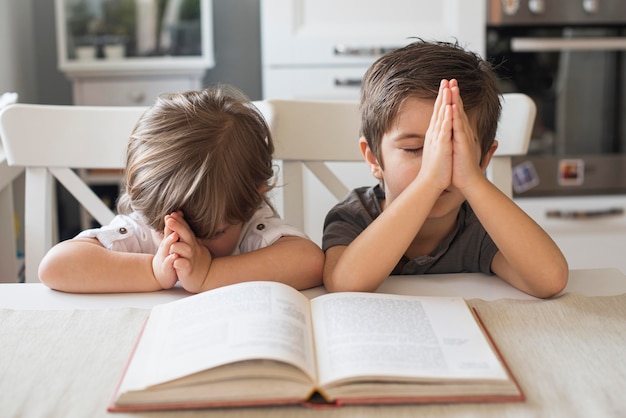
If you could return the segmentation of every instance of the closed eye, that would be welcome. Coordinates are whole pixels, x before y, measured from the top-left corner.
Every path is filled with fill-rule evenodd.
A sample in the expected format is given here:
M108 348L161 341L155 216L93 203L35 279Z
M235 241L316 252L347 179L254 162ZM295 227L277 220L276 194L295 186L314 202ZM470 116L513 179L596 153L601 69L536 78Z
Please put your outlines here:
M425 139L423 135L410 132L406 133L400 134L396 137L394 137L395 147L409 153L414 154L420 154L423 150Z
M227 227L223 229L215 232L213 235L207 238L209 240L213 240L218 238L225 234L228 229L228 227Z

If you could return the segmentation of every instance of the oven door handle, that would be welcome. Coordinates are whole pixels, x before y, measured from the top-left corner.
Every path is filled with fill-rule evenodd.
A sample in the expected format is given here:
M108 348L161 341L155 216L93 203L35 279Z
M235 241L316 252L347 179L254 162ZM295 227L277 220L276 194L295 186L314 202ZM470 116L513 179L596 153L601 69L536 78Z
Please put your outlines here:
M617 216L624 216L624 208L618 207L616 208L581 210L564 211L560 210L549 210L545 213L547 218L572 219L580 219L601 218Z
M513 37L511 40L511 50L514 52L533 52L556 51L597 51L626 50L626 37L583 38L543 38L539 37L533 38Z

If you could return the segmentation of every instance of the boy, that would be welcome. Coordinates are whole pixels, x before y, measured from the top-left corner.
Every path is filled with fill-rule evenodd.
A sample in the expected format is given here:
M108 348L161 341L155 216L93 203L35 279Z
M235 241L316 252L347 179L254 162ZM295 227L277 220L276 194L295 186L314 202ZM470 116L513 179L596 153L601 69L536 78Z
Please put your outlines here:
M355 189L326 216L322 248L325 252L324 283L329 291L375 291L390 274L408 274L473 272L494 273L518 289L536 297L550 297L560 292L566 284L568 275L567 262L557 246L542 229L483 175L498 144L494 139L500 112L499 93L495 76L490 66L478 56L452 44L418 41L383 56L370 67L364 77L361 98L362 125L359 145L365 160L379 185Z

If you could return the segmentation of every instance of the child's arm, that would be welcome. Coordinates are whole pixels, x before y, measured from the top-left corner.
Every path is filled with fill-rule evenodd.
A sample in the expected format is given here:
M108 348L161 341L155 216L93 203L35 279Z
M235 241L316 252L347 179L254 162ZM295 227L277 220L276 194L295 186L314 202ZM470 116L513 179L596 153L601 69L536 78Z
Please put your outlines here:
M550 237L523 211L494 185L486 180L464 191L466 198L483 226L495 243L499 250L494 257L491 266L493 272L513 286L531 295L544 298L553 296L563 290L568 280L568 265L562 253Z
M39 276L41 281L50 288L67 292L84 293L117 292L143 292L159 290L173 286L177 280L170 275L162 286L157 280L153 272L153 261L158 257L148 254L119 252L105 249L96 238L74 238L57 244L46 254L39 267Z
M282 237L269 246L242 254L219 257L212 257L207 248L202 245L182 218L170 217L166 222L175 237L181 240L175 245L176 257L173 263L180 282L187 291L196 293L235 283L249 281L276 281L285 283L299 290L314 287L322 284L323 253L315 243L302 237L288 236Z
M362 291L369 292L374 291L380 286L393 270L423 225L441 190L433 189L426 181L414 182L362 232L347 246L335 246L326 250L324 269L324 285L330 292L347 291Z
M193 292L200 292L229 284L247 281L259 281L264 280L282 282L300 290L322 285L322 271L324 260L324 256L320 248L310 240L301 237L287 236L279 239L271 245L249 252L237 255L214 258L207 276L201 287L197 289L186 289Z
M550 297L560 292L566 286L568 275L568 265L562 253L550 237L523 211L484 176L484 171L497 145L493 147L481 164L476 164L479 154L479 146L473 134L467 117L464 111L458 86L454 80L451 84L453 108L453 184L461 191L485 229L499 249L492 262L492 271L513 286L531 295L539 297Z
M428 130L425 135L420 173L410 183L355 240L347 246L338 246L327 249L324 270L324 283L329 291L374 291L383 283L422 228L433 206L442 192L450 185L452 168L451 163L452 144L451 139L452 128L449 84L445 80L441 83L438 96L435 102ZM371 164L375 162L375 157L362 138L360 144L365 160ZM411 164L420 163L416 161Z

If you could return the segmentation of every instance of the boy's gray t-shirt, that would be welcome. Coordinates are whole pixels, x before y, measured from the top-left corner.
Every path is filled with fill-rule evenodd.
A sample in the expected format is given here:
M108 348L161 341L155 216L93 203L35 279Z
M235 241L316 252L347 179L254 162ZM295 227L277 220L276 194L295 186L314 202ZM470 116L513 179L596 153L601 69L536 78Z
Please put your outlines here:
M468 203L464 202L461 207L458 215L456 229L429 255L421 256L411 260L403 256L393 270L391 275L406 274L426 274L472 272L492 273L490 268L492 260L498 249L479 221ZM384 199L384 192L380 185L368 187L363 187L352 190L345 199L330 210L325 219L322 246L324 251L331 247L339 245L347 246L382 212L379 201Z

